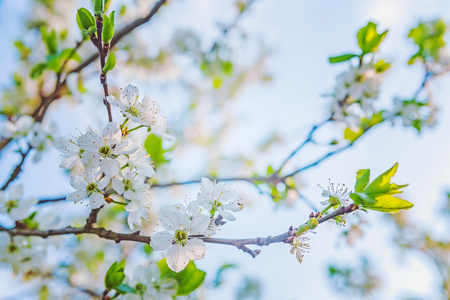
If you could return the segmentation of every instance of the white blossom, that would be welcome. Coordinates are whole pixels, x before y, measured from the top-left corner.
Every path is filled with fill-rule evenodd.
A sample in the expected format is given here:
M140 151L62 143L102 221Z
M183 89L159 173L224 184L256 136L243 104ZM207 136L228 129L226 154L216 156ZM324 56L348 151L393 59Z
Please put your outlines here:
M71 139L68 140L61 138L58 139L55 144L56 148L60 151L65 158L61 163L60 167L68 169L72 169L77 163L77 162L81 162L84 157L84 150L80 148L79 143L79 137L74 141Z
M32 128L34 123L34 118L28 115L23 115L14 122L7 121L4 125L1 131L1 136L5 137L6 138L18 138L25 137Z
M124 198L131 200L135 200L139 198L140 194L149 188L148 184L144 183L144 177L137 173L136 169L132 169L127 167L122 169L116 177L112 179L112 185L114 189L119 195L123 195Z
M113 95L108 96L107 99L111 104L116 105L120 108L122 113L132 121L145 126L149 126L153 134L169 139L173 139L173 137L165 133L167 128L165 117L161 115L161 108L159 104L151 99L147 94L143 98L139 99L139 91L136 86L128 85L122 92L122 94L118 101Z
M43 152L48 149L53 145L54 135L56 134L57 128L55 123L51 123L48 127L48 130L42 123L38 122L33 125L31 133L30 145L37 151L33 157L33 162L36 162L40 160Z
M70 179L70 184L77 190L67 196L67 200L76 202L81 201L89 197L91 208L98 208L106 203L104 198L103 193L104 188L108 185L109 181L106 177L102 177L102 173L98 171L87 171L80 175L72 175Z
M149 266L138 265L133 271L132 278L128 284L137 290L137 294L128 293L125 295L125 299L130 300L139 300L143 299L156 300L172 300L177 292L178 288L178 282L172 278L161 278L161 273L158 266L154 263Z
M359 100L363 101L367 99L374 99L378 98L379 92L383 77L382 78L382 73L377 72L374 68L374 64L364 64L361 66L356 67L354 66L350 66L350 70L343 72L337 76L337 84L334 93L336 99L342 100L348 97L352 100Z
M347 202L351 193L345 186L345 184L339 184L335 187L334 183L331 183L331 181L329 181L329 185L326 190L319 185L320 189L321 187L323 191L321 196L327 198L327 200L320 202L322 205L326 205L333 201L337 201L340 204Z
M304 253L308 253L310 248L309 244L305 243L310 239L307 237L302 236L298 236L293 239L291 243L292 247L290 250L291 254L295 254L297 260L301 263L303 259Z
M21 199L23 195L23 186L20 184L16 185L13 185L8 188L6 192L0 190L0 213L6 213L15 221L24 219L28 217L30 208L38 202L37 198L31 197Z
M150 244L154 250L161 250L165 251L166 261L170 269L178 273L186 267L190 260L195 260L203 258L205 254L205 246L203 240L196 238L190 238L191 235L203 235L207 229L210 220L208 216L201 214L197 215L191 212L188 212L183 204L176 204L162 207L159 214L161 225L166 230L152 235Z
M201 183L201 191L197 197L197 201L199 205L210 211L212 216L213 216L216 211L224 218L229 221L233 221L236 219L231 212L235 212L239 211L243 209L243 204L235 199L235 193L225 183L221 182L217 184L211 181L207 178L202 178Z
M151 177L155 175L155 171L151 163L150 157L146 151L143 147L139 145L139 147L136 152L133 153L128 156L128 162L127 160L128 165L132 168L136 168L139 173L145 176L150 177Z
M118 155L125 154L131 154L137 150L137 145L128 137L123 138L120 126L114 122L109 122L103 130L101 135L89 128L85 135L80 136L80 148L84 150L87 158L89 160L90 168L100 166L101 170L106 176L111 178L118 174L120 168L120 164L117 158Z
M142 227L142 219L148 220L149 219L153 198L149 190L142 193L139 198L128 203L124 208L129 214L127 218L128 224L131 230L134 230L135 226L138 227Z

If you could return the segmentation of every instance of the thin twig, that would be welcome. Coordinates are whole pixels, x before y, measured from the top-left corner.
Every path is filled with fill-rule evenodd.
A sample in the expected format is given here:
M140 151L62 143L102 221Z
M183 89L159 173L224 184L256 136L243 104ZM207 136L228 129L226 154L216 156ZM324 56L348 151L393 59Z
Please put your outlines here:
M22 167L28 155L32 148L31 145L26 152L22 153L21 154L22 157L20 162L16 166L6 183L0 189L2 191L6 189L9 185L12 182L17 178L20 173L22 169Z
M288 162L308 143L313 141L313 136L316 130L323 126L324 125L328 122L331 121L332 117L330 117L325 120L321 122L316 125L314 125L308 134L306 139L283 161L276 173L279 173Z

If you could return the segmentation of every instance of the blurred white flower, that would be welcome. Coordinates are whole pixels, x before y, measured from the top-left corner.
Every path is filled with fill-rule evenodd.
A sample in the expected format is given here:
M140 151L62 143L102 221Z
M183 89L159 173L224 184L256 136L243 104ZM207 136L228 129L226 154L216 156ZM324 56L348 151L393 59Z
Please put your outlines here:
M126 293L125 299L132 300L139 300L143 299L156 300L172 300L177 292L178 288L178 282L172 278L161 278L161 274L159 268L156 264L150 264L150 266L139 265L134 269L132 278L128 284L137 290L137 294Z
M37 198L29 197L25 199L21 199L23 195L23 187L21 183L17 185L13 185L8 188L6 192L0 190L0 213L5 213L9 215L12 220L16 221L24 219L28 217L30 208L38 202Z
M23 115L14 122L7 121L1 130L1 136L7 138L18 138L25 137L32 128L34 123L34 118L28 115Z
M152 207L153 198L149 190L141 193L139 198L128 203L124 208L129 214L127 219L130 230L134 230L135 226L142 227L142 219L148 220L150 215L151 205Z

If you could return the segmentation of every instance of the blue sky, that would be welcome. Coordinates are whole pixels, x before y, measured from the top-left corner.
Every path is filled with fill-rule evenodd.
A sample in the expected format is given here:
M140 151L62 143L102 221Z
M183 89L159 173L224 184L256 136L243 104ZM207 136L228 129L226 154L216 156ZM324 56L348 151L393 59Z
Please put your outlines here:
M329 65L327 57L356 50L356 31L370 20L376 22L381 30L389 29L389 33L381 47L381 56L393 62L393 67L386 76L380 99L381 103L390 103L394 96L410 96L420 83L423 75L420 67L405 65L415 49L407 37L408 31L420 21L441 17L448 21L450 2L442 1L282 1L258 0L240 24L250 35L265 41L272 51L267 65L274 80L269 84L249 86L229 108L239 120L232 132L231 145L238 145L241 151L251 153L267 134L276 130L283 134L286 143L261 161L259 165L278 164L304 138L311 126L326 117L330 99L320 96L333 90L336 75L346 69L346 64ZM260 256L255 259L233 248L208 244L206 257L197 265L212 273L224 262L238 262L241 273L258 278L263 282L264 299L340 299L328 286L326 267L330 261L350 262L349 258L366 254L375 262L375 271L383 275L383 290L375 299L399 299L408 295L431 299L438 299L431 292L436 291L436 271L428 267L429 263L420 255L406 255L391 249L392 229L381 214L373 212L362 216L369 221L365 236L352 247L337 246L336 236L343 230L330 225L321 226L311 238L311 251L300 266L289 252L288 245L274 245L264 248ZM303 193L317 203L322 200L317 184L327 185L329 177L336 182L352 184L357 169L370 168L375 176L399 161L399 167L396 182L410 184L403 196L415 204L409 215L417 223L439 234L446 234L441 224L428 225L435 219L433 209L442 203L443 193L450 177L450 167L448 129L450 125L448 97L449 93L448 76L433 82L434 97L440 108L437 126L419 135L411 129L384 124L369 133L351 149L302 174L302 179L307 185ZM302 203L291 209L282 208L275 210L270 200L237 183L236 188L242 187L250 199L259 203L240 213L237 221L229 225L220 233L221 237L252 237L278 234L306 219L310 211ZM214 18L225 19L231 15L222 1L173 1L173 7L167 10L156 23L140 29L140 35L170 30L162 28L164 23L173 28L187 24L194 29L205 30L206 37L214 33ZM3 0L0 4L0 28L10 28L0 39L0 44L7 45L20 34L20 18L27 9ZM54 156L38 165L29 165L20 180L25 183L33 181L44 167L58 175L59 156ZM29 190L42 196L50 189L56 196L71 190L63 178L55 181L41 180ZM15 68L13 47L0 47L0 54L4 63L0 75L0 85L7 83L9 74ZM220 296L214 295L214 299L230 299L234 291L230 286L238 286L240 277L230 272L226 279L230 284L220 290ZM55 118L61 122L66 119L69 128L82 128L89 118L66 117L54 112ZM310 160L316 150L311 147L304 156L294 159L290 167L295 168ZM172 106L176 101L171 93L158 90L157 94ZM323 136L337 136L343 129L332 126L324 129ZM6 155L0 161L3 167L11 167ZM224 151L236 151L236 147L226 146ZM62 107L62 111L72 111L73 107ZM194 196L196 187L186 191ZM118 83L124 87L128 82Z

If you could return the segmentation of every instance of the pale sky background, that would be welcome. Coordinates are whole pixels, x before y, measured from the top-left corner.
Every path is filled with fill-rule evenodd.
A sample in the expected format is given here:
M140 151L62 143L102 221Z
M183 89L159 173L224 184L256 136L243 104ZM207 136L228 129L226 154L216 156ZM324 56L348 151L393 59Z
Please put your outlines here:
M388 103L396 96L408 97L413 94L422 80L422 72L420 66L407 66L406 62L416 49L406 37L410 29L419 22L442 17L445 21L449 20L450 2L442 0L416 1L283 1L257 0L240 24L248 33L261 39L271 48L272 54L268 60L268 68L275 80L270 84L249 86L232 106L232 112L239 120L229 145L223 151L251 153L274 130L281 131L288 142L257 165L279 164L306 135L312 125L326 117L330 99L320 96L333 90L336 76L347 68L346 64L329 65L327 57L357 50L356 31L370 20L377 23L379 30L389 29L388 35L380 48L381 56L393 62L393 66L385 78L379 102ZM336 293L328 286L327 267L329 263L351 264L351 258L366 255L371 259L374 272L381 275L383 286L379 294L374 295L373 299L402 299L408 297L423 299L438 299L437 282L438 274L423 255L404 254L392 246L393 230L381 213L371 212L362 216L369 222L365 227L365 236L350 248L336 238L343 229L327 224L321 226L310 236L311 253L306 254L302 264L298 264L287 245L277 244L262 248L262 253L255 259L232 247L208 244L205 260L198 261L197 266L207 271L212 281L218 267L225 263L238 263L239 270L225 273L226 284L222 288L208 292L208 299L232 299L243 275L259 279L263 287L263 299L342 299L347 297ZM415 204L408 217L436 234L448 235L434 214L439 206L443 205L444 191L449 187L450 167L448 129L450 125L448 98L450 94L448 75L433 82L435 102L440 106L437 126L418 135L413 129L405 129L399 123L393 128L388 122L372 130L352 148L303 173L301 178L307 186L302 192L319 206L321 190L316 185L326 186L329 179L352 186L356 171L362 168L370 168L374 177L399 162L399 170L393 182L410 184L403 196ZM274 235L284 232L289 226L301 224L311 212L303 203L291 208L275 208L270 200L243 184L232 184L257 204L237 214L238 220L225 226L217 237L232 238ZM229 1L196 0L192 1L176 1L151 24L139 29L139 36L159 37L172 28L184 26L204 31L207 37L214 34L214 19L226 20L230 16ZM60 157L55 151L38 165L27 163L19 181L29 185L26 189L27 194L39 196L57 196L73 191L59 166ZM0 1L0 27L5 34L0 35L2 69L0 73L0 85L6 85L14 68L15 54L10 46L13 40L19 38L21 18L27 9L26 1L7 1ZM100 114L104 117L104 109L94 104L85 103L83 108L76 109L64 104L58 108L69 115L54 110L48 111L61 127L60 132L76 132L73 128L84 128L85 124ZM162 90L151 84L139 88L161 100L169 117L177 103L176 93ZM181 179L195 179L202 175L187 167L202 159L194 157L182 164L185 168L178 173ZM316 148L310 147L305 155L292 161L290 167L294 169L313 160ZM15 162L9 160L10 154L0 157L2 182ZM325 137L338 136L343 129L330 126L320 135ZM0 299L12 285L9 279L0 280ZM85 107L102 110L97 115L79 117ZM186 193L193 197L198 187L193 185ZM49 177L36 177L44 168ZM73 209L69 204L57 207L62 210ZM134 82L116 82L120 87Z

